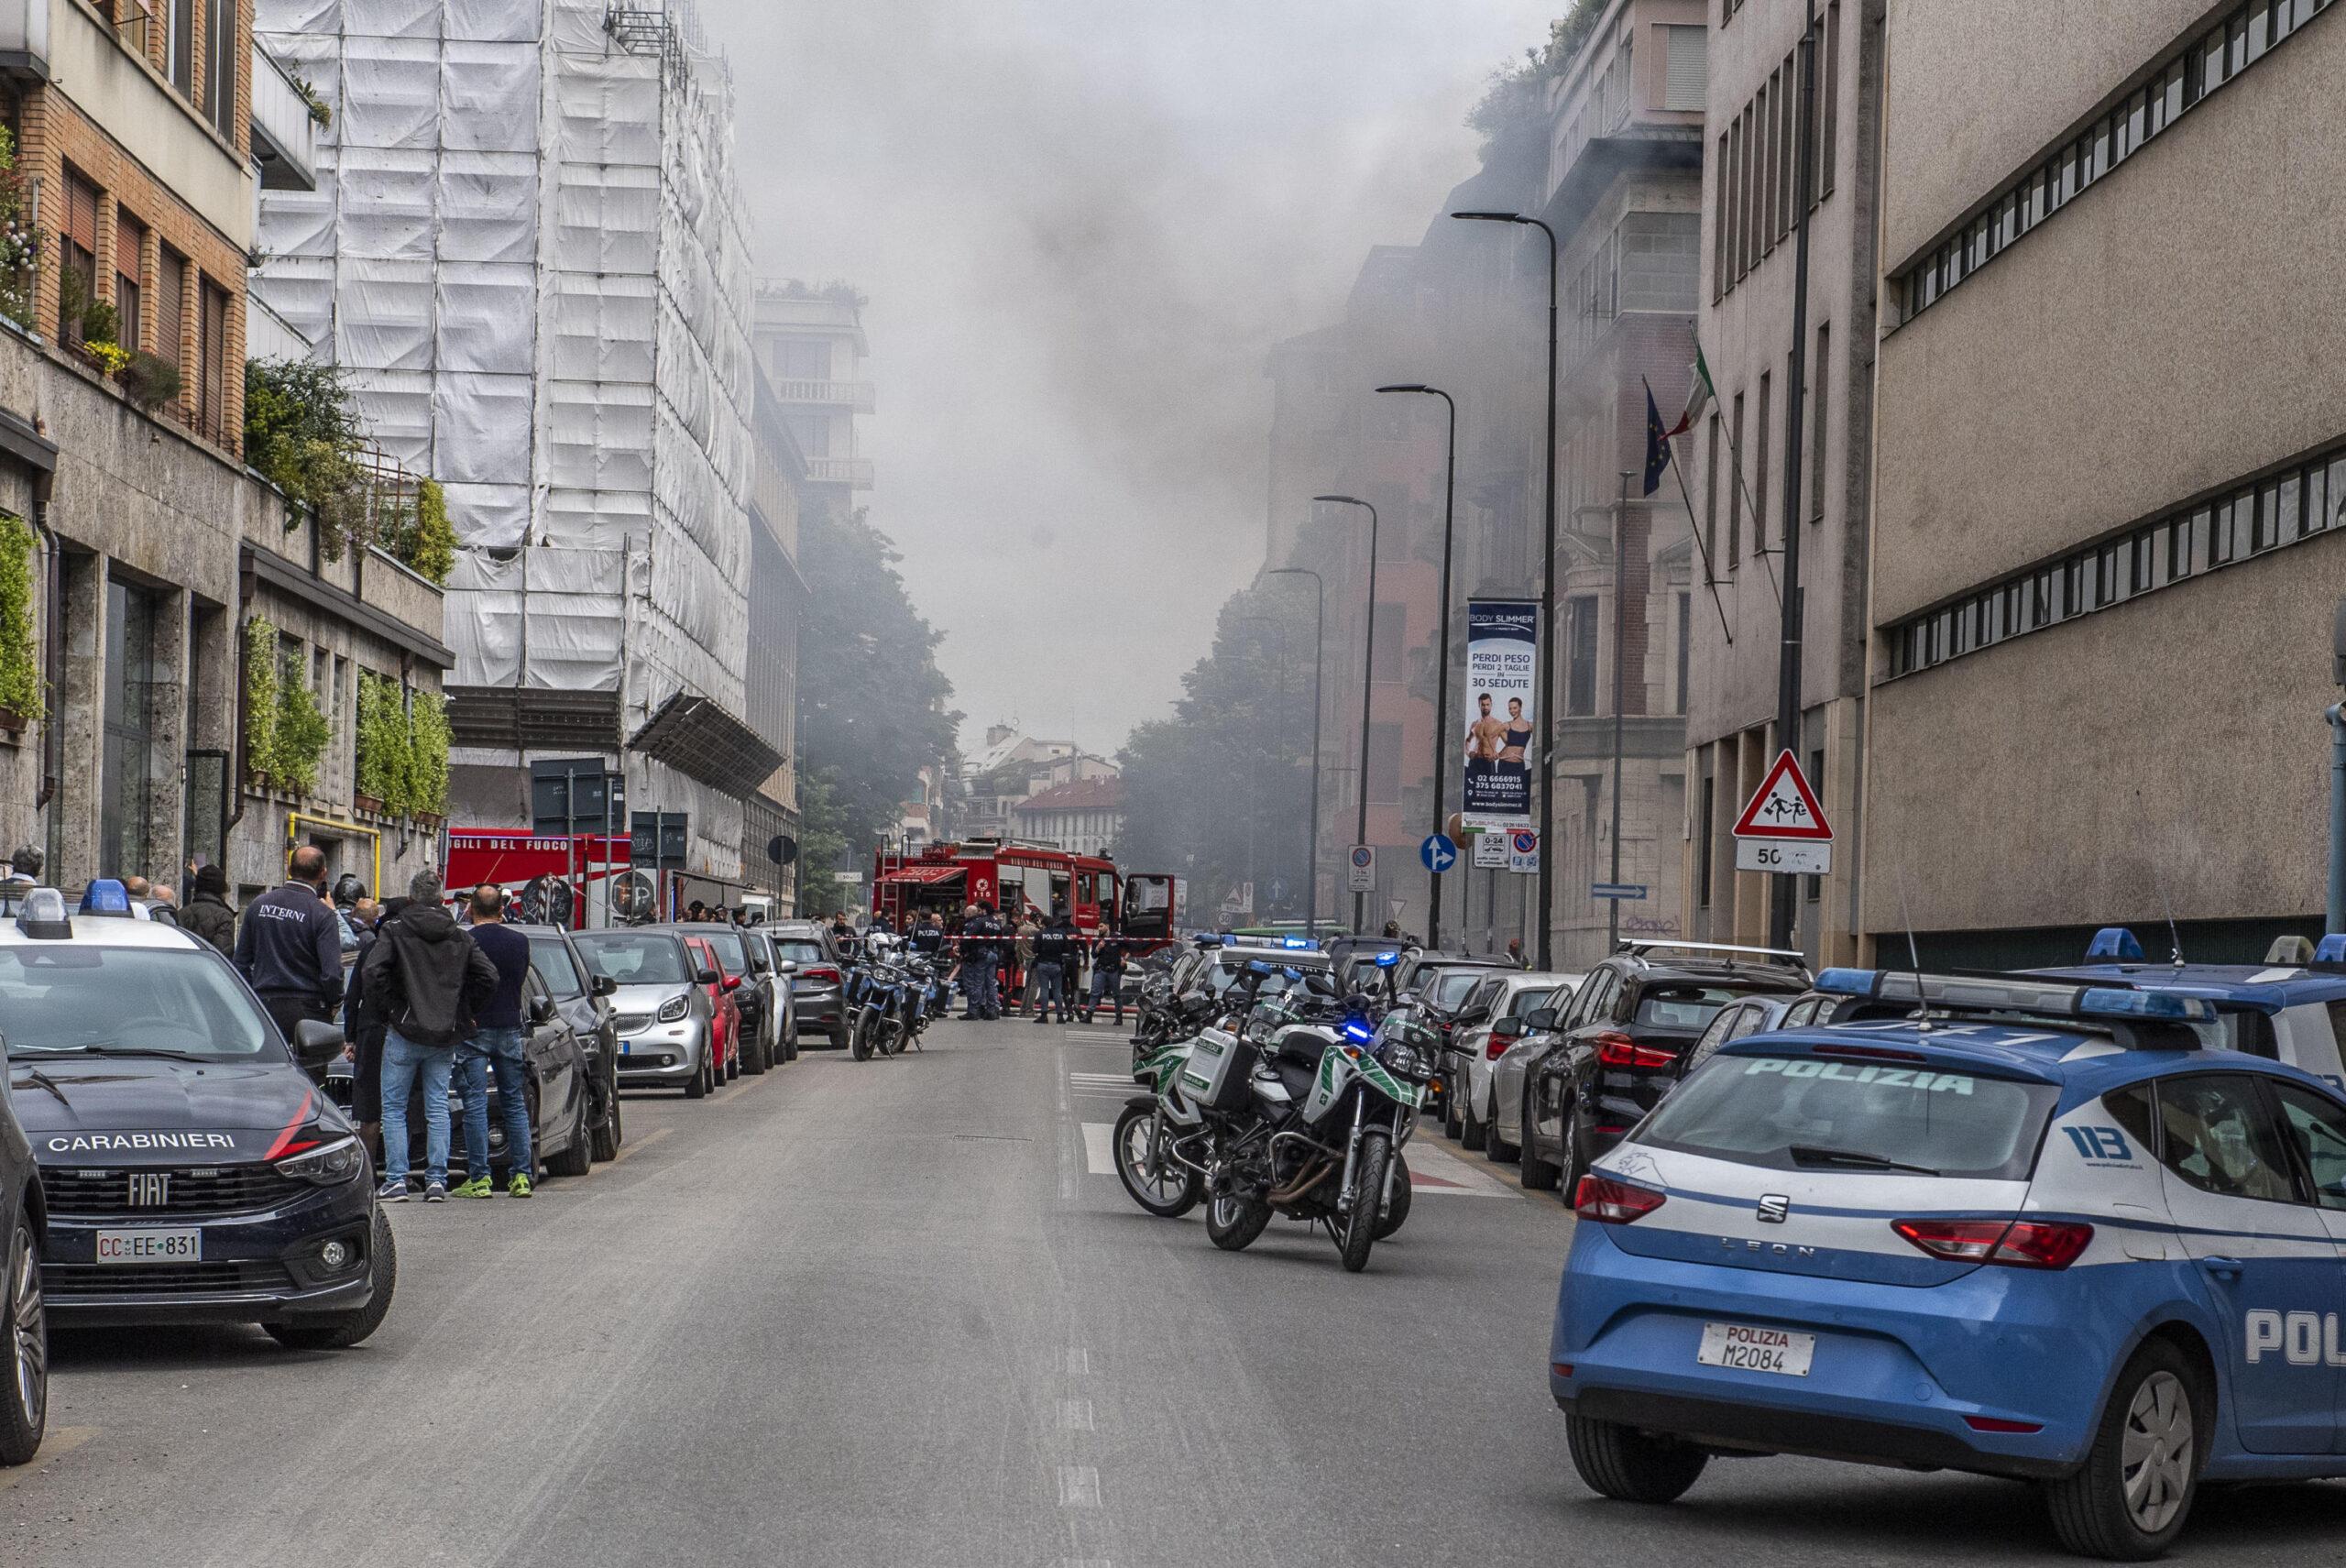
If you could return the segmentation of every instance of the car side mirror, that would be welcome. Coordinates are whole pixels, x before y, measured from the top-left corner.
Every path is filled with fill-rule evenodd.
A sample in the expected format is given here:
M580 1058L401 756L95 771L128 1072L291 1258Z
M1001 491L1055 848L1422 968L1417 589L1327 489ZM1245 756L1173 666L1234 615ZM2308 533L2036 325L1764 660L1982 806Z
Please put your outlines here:
M618 981L610 976L598 974L593 977L590 982L590 994L606 998L614 994L618 989Z
M797 975L801 967L794 960L784 959L773 966L775 974L786 977Z
M720 982L723 990L729 992L738 990L742 983L742 976L729 976L723 978Z
M705 986L719 985L721 978L717 970L710 969L704 969L697 971L695 977L696 983Z
M1492 1035L1512 1039L1521 1037L1527 1031L1528 1019L1521 1017L1510 1017L1498 1020L1492 1027Z
M345 1044L344 1032L339 1025L323 1020L303 1019L296 1025L292 1047L297 1061L306 1069L320 1069L340 1054Z
M1558 1027L1560 1020L1557 1011L1551 1007L1540 1007L1524 1014L1520 1020L1524 1032L1551 1032Z
M555 1014L555 1004L551 997L542 996L532 997L529 1011L532 1024L544 1024Z

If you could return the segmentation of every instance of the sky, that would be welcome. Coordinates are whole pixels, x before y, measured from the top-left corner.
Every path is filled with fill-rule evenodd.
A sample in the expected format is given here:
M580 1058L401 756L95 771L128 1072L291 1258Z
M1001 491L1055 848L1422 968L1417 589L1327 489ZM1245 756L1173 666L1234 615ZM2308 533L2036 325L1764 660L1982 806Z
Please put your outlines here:
M740 169L763 277L850 280L864 291L878 411L862 422L862 454L875 460L871 520L896 541L914 603L945 635L938 657L965 714L965 751L995 721L1112 755L1135 722L1164 716L1211 639L1215 610L1264 565L1269 347L1335 320L1369 247L1419 239L1449 188L1475 170L1476 138L1461 123L1496 66L1544 38L1554 0L699 0L711 41L729 53L736 83Z

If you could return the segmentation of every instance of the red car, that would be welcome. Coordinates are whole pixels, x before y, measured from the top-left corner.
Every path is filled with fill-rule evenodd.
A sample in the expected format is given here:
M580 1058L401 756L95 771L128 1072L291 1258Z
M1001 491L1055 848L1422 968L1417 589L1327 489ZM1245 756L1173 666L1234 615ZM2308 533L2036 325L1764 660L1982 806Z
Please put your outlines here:
M737 1079L740 1069L740 1014L733 993L742 982L739 975L728 976L713 945L704 937L683 933L685 943L700 972L717 975L717 982L707 988L712 1003L712 1046L716 1066L715 1075L721 1082Z

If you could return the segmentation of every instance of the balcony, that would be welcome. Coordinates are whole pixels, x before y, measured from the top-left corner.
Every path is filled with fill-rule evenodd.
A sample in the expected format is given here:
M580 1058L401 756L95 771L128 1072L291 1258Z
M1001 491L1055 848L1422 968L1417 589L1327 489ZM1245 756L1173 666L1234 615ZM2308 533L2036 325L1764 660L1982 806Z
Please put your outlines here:
M0 74L27 81L46 81L49 74L49 0L0 0Z
M842 408L863 413L873 412L875 404L873 383L869 381L818 379L784 379L775 384L775 394L780 402L817 405L828 408Z
M809 480L817 483L845 484L854 490L868 490L873 488L873 471L871 460L860 458L828 457L810 457L806 460Z
M259 170L261 186L268 190L310 192L317 189L316 125L312 115L308 95L273 55L256 43L252 49L251 104L251 151Z

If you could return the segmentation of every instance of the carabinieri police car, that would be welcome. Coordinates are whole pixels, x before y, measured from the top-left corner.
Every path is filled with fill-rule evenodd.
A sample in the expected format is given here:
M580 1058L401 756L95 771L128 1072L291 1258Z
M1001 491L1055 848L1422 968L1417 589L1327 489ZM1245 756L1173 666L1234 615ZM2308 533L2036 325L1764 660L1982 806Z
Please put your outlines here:
M1836 970L1816 983L1857 1020L1747 1036L1725 1046L1593 1168L1574 1196L1578 1224L1560 1288L1549 1370L1580 1476L1607 1497L1665 1503L1691 1487L1713 1453L1786 1453L2031 1478L2043 1484L2057 1535L2074 1552L2123 1561L2154 1557L2180 1532L2199 1482L2346 1476L2346 1098L2310 1073L2221 1047L2227 1029L2207 1000L2118 987ZM1877 1015L1896 1002L1916 1004L1907 1018Z
M289 1045L225 958L175 925L134 918L120 883L97 881L71 918L56 889L35 889L0 930L0 1013L13 1108L29 1137L46 1193L48 1223L41 1274L48 1311L59 1321L255 1321L291 1348L331 1348L358 1343L384 1320L395 1288L396 1259L390 1229L374 1201L367 1157L344 1115L318 1089L295 1055L320 1067L342 1047L338 1029L310 1022Z

